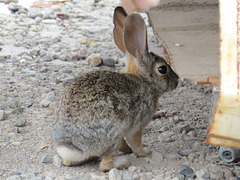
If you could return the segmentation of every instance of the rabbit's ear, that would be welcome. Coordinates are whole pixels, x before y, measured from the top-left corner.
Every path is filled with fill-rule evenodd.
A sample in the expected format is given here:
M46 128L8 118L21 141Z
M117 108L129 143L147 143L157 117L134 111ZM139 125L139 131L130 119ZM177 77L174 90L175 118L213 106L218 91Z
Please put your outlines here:
M126 48L129 53L135 57L138 61L138 63L142 64L142 60L145 54L146 56L148 52L147 39L147 28L143 19L140 15L136 13L131 13L126 19L124 27L124 43Z
M115 26L113 30L113 32L114 40L119 49L124 53L126 53L126 49L124 45L123 38L123 29L125 20L127 16L127 14L125 10L124 11L123 7L117 6L119 7L116 7L114 11L114 15L113 22Z

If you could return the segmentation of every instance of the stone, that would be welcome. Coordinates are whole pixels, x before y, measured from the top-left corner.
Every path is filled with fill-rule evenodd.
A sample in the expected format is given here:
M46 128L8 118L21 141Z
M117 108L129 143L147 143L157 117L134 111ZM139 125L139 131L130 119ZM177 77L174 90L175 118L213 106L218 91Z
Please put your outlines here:
M19 175L12 175L14 176L10 176L5 179L7 180L22 180L21 176Z
M151 155L151 159L156 161L160 162L164 160L164 155L161 153L157 151L153 151Z
M42 13L40 8L36 8L33 7L29 8L28 13L28 17L32 18L41 17L42 17Z
M38 72L45 73L48 71L48 68L44 66L40 68L42 69L38 70L40 71Z
M182 156L177 153L167 153L169 154L165 154L165 158L171 160L177 160L182 158Z
M123 171L122 174L122 179L127 180L134 180L133 175L133 173L128 171Z
M13 144L11 145L18 146L19 146L23 143L16 141L11 143Z
M197 171L196 172L196 177L199 178L207 179L210 178L210 175L208 170L206 169L202 169Z
M56 78L58 79L57 80L56 79L57 83L62 82L70 82L76 79L76 76L72 74L66 73L63 74Z
M101 56L102 62L102 64L106 66L113 67L115 67L115 63L113 58L109 56L103 56L102 58Z
M139 167L134 166L130 166L128 169L128 171L133 172L140 173L141 172L141 168Z
M42 163L49 164L53 163L53 156L49 154L45 154L42 158L41 161Z
M122 180L122 178L121 171L115 168L114 168L110 170L109 173L109 180Z
M46 10L42 11L42 18L45 19L52 19L56 18L56 15L53 10L49 9L44 9Z
M62 160L58 154L54 156L53 159L53 163L55 166L60 168L62 165Z
M185 176L186 179L194 178L195 175L193 169L185 165L182 165L180 168L180 173Z
M224 178L227 179L233 178L234 176L232 171L228 169L227 168L224 172Z
M7 115L4 110L0 110L0 121L6 120L7 116Z
M14 175L21 175L21 172L17 171L12 171L11 174Z
M179 173L178 172L172 180L185 180L185 176L183 174Z
M190 126L188 123L187 125L185 124L183 125L179 125L173 128L173 130L174 132L179 134L183 132L184 130L186 133L189 132L190 128Z
M88 63L89 64L94 67L96 67L102 64L102 60L100 56L100 54L91 54L86 60Z
M115 156L114 159L114 163L117 168L118 166L118 169L128 168L131 164L131 163L128 156Z
M69 19L70 16L66 13L60 12L56 12L56 17L57 17L62 20L64 20Z
M18 127L22 127L26 125L27 121L25 118L21 117L17 118L17 119L14 124L14 126Z
M61 11L61 6L59 5L53 5L53 7L52 5L50 9L55 12Z

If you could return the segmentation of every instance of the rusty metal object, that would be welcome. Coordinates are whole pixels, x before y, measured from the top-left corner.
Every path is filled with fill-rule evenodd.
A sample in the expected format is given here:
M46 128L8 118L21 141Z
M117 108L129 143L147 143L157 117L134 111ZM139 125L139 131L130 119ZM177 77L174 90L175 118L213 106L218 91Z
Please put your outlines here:
M240 31L239 21L240 11L239 13L240 1L228 1L220 0L220 33L221 31L220 40L221 38L220 48L221 56L220 60L221 82L219 100L216 107L215 112L212 123L209 127L209 132L207 138L207 142L211 144L235 148L240 148L240 83L240 70L239 42L240 44L239 35L239 29Z

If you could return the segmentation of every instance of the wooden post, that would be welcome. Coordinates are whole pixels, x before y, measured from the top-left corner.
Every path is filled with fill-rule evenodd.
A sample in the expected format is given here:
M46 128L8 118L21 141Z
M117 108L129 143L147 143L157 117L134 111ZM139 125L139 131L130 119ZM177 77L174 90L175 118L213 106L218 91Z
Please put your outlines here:
M207 138L207 142L211 144L236 148L240 148L240 48L239 44L240 28L240 24L239 20L240 16L239 10L240 6L240 0L219 0L220 14L220 64L221 80L219 101L218 102L212 124L209 126L209 130Z

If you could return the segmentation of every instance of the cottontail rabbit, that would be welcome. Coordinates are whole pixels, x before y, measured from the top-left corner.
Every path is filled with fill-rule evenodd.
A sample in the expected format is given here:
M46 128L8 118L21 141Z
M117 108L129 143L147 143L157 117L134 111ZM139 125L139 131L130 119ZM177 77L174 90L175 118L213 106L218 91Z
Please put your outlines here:
M62 159L64 165L78 165L95 157L102 157L99 170L108 171L113 168L122 168L129 165L127 159L122 159L115 155L120 150L124 152L132 152L138 156L147 156L148 152L143 149L141 140L144 129L148 124L157 108L158 98L164 93L173 90L178 85L178 77L164 59L150 52L148 52L146 26L142 17L137 12L129 15L126 19L124 27L124 43L128 52L135 57L137 64L137 70L136 74L120 73L108 71L94 71L78 76L64 91L60 99L55 112L57 121L54 126L53 139L58 153ZM121 9L119 14L121 16Z

